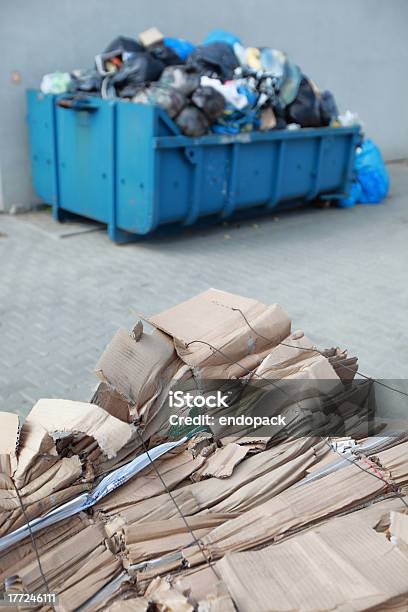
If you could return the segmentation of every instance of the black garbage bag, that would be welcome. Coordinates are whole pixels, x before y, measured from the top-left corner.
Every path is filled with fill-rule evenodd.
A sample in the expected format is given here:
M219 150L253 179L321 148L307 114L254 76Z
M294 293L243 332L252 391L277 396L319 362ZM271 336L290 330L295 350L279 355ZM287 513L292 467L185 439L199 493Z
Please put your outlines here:
M184 96L189 96L200 86L200 76L194 67L186 65L180 65L176 66L168 66L163 71L160 78L160 83L165 86L169 86L180 91Z
M217 77L223 80L229 80L233 78L235 68L239 66L238 61L233 49L229 44L220 42L197 46L190 55L187 60L188 63L196 67L200 74L212 77Z
M285 113L285 109L278 103L277 105L273 106L274 113L276 118L276 125L275 129L285 129L287 126L286 116Z
M318 127L322 125L322 122L320 110L320 97L315 91L307 78L303 75L296 98L286 108L286 119L287 123L296 123L303 127Z
M213 122L223 114L225 107L225 99L223 95L211 86L199 86L192 95L192 101L198 108L204 112L211 122Z
M179 65L181 62L180 57L169 47L163 45L159 45L149 49L149 51L154 58L162 62L166 66Z
M137 103L157 105L166 111L172 119L179 114L182 109L187 105L187 98L179 91L171 87L161 85L160 83L154 83L148 87L140 89L132 99L133 102Z
M117 51L119 55L125 52L130 53L135 53L143 51L144 47L138 42L130 37L118 36L107 46L103 53L105 54Z
M188 105L180 112L175 121L185 135L193 137L198 137L206 134L209 129L210 125L209 121L203 112L193 105Z
M164 68L164 64L151 56L149 52L145 51L135 54L123 63L122 67L110 77L110 83L115 87L117 94L121 97L133 97L137 92L141 85L147 83L158 80Z
M276 124L275 129L286 129L287 125L287 123L284 117L280 116L276 116Z
M103 76L110 76L113 72L117 72L124 62L129 61L132 57L145 51L143 47L135 40L127 37L119 36L110 43L103 53L95 56L95 65L98 72Z
M76 91L89 92L100 92L102 83L102 78L100 74L94 69L87 69L85 70L75 70L71 72L71 83L69 89L74 92Z
M331 91L326 90L321 93L320 100L320 109L322 125L326 126L330 125L331 121L337 117L339 113L337 105L335 99Z

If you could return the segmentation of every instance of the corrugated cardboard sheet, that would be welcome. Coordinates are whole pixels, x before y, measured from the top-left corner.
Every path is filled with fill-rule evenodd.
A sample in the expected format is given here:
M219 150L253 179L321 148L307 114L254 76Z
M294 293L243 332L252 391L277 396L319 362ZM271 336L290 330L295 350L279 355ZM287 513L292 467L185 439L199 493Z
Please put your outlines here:
M101 382L90 403L43 399L36 404L21 427L17 415L0 413L0 540L31 520L43 517L66 501L75 508L80 493L98 491L101 479L113 474L122 474L108 494L77 514L35 533L35 550L30 537L6 548L0 556L0 579L7 592L43 592L47 589L59 595L58 610L99 610L153 612L296 612L408 610L408 518L406 494L408 483L408 443L405 428L390 433L388 425L375 437L364 429L367 410L365 399L372 386L369 382L353 390L350 384L357 368L357 359L338 347L317 352L303 332L291 333L291 321L278 305L267 306L247 298L212 289L150 318L154 331L150 334L139 320L131 332L119 330L98 361L96 372ZM285 440L261 428L253 435L246 429L218 436L216 431L194 432L176 447L169 444L152 465L143 453L159 453L157 446L169 440L168 393L180 384L198 384L205 379L227 381L232 379L292 382L289 395L276 395L274 409L296 415ZM307 423L298 407L324 406L331 415L327 394L336 394L344 422L355 424L356 437L345 435L332 439L304 434ZM147 460L147 466L127 482L124 474L130 461L140 462L141 457Z

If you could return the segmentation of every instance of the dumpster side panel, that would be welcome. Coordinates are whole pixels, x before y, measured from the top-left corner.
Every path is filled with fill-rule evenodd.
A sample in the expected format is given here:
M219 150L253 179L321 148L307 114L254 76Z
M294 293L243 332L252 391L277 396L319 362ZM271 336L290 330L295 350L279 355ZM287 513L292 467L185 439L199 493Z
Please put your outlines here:
M55 108L54 106L55 96L51 95L45 95L37 90L27 90L27 103L28 115L27 115L29 138L32 177L34 189L36 193L45 203L55 205L58 200L57 166L56 143Z
M303 139L292 139L285 141L282 169L281 191L279 195L280 201L307 197L311 190L315 172L316 170L317 154L316 150L319 144L318 138Z
M223 208L227 194L228 184L230 177L233 152L230 145L215 145L203 147L203 156L201 161L202 165L201 182L199 189L202 195L199 207L199 215L205 216L219 212Z
M345 193L347 192L351 176L348 162L351 154L353 159L355 150L356 138L354 134L343 135L327 137L325 141L324 153L322 157L319 190L320 193L328 193L332 191L339 191Z
M175 222L193 224L201 217L218 214L222 217L229 217L236 211L264 205L267 210L286 206L288 202L306 203L322 194L343 194L347 191L351 177L351 167L358 130L321 129L271 132L267 134L254 133L232 138L210 136L194 139L178 136L170 138L155 138L155 177L160 177L156 184L157 197L154 204L158 211L156 218L157 225Z
M163 148L158 150L158 161L160 168L159 196L158 200L160 224L178 221L188 224L194 223L197 219L218 213L224 217L230 216L235 210L262 204L268 201L272 187L272 177L274 161L277 154L277 144L273 142L244 143L236 142L223 144L221 140L213 145L197 145Z
M115 108L115 103L94 98L88 110L56 107L56 119L58 139L57 145L59 165L59 202L60 208L92 219L106 223L110 221L113 204L115 175L114 170L115 148L114 144L115 130L114 120Z
M160 177L158 185L159 194L158 199L158 223L163 224L184 221L189 210L194 178L194 174L196 166L192 165L185 153L185 148L176 148L157 150L156 155L160 169Z
M240 144L237 153L237 163L235 199L235 209L241 209L259 205L265 204L270 200L276 178L275 168L276 169L279 150L279 141L273 140L269 141L256 141Z
M217 144L213 146L181 146L176 148L158 149L157 156L160 169L159 196L158 201L159 211L158 222L161 224L179 221L189 225L193 223L199 218L220 212L224 206L227 194L231 162L231 147Z
M123 230L140 234L146 234L156 227L159 221L159 211L156 202L159 196L159 187L163 182L159 159L154 148L154 132L158 119L157 109L151 106L126 103L117 103L117 147L116 170L117 177L116 192L116 225ZM172 179L181 179L176 171ZM172 180L171 173L166 180L166 185Z

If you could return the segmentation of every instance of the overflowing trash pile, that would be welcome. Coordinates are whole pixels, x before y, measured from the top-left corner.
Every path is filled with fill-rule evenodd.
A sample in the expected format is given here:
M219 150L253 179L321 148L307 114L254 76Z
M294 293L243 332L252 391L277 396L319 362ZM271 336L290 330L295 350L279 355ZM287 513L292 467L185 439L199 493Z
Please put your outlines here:
M45 399L38 401L22 425L15 414L1 413L1 478L0 567L1 579L5 593L56 593L58 610L94 609L183 612L203 611L340 610L406 610L408 605L408 433L394 431L389 424L375 421L376 432L366 428L372 414L373 381L356 381L357 359L338 347L319 351L301 331L292 332L290 319L278 305L266 306L254 300L212 289L138 324L130 332L119 330L95 366L100 382L90 403ZM258 380L275 394L270 409L287 417L286 427L252 429L245 425L238 431L196 426L191 422L200 414L185 401L170 405L177 388L194 390L193 397L205 397L221 385L250 385ZM229 405L248 417L257 398L241 396ZM316 422L324 421L327 435L317 435Z
M166 37L156 28L150 28L135 39L120 36L110 43L102 54L96 55L94 68L45 75L40 86L43 93L62 93L91 94L108 98L123 98L137 103L157 105L165 110L185 135L198 137L207 133L234 134L247 131L337 125L358 123L358 117L350 113L340 116L333 94L329 91L321 91L284 52L271 48L245 47L237 36L221 30L213 30L201 44L195 45L186 40Z

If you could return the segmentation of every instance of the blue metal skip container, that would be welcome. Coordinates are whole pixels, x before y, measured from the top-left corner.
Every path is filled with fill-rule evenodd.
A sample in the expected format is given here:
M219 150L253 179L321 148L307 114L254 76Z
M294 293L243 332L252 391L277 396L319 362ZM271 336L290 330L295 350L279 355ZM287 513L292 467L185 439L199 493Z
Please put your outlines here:
M116 100L105 100L95 97L75 97L44 95L35 90L28 90L28 117L33 183L38 196L45 202L52 204L54 217L60 221L73 213L108 224L109 237L117 242L123 242L174 226L191 225L203 219L211 220L285 209L319 199L338 199L348 194L353 176L355 148L361 137L358 127L305 129L247 133L234 136L208 135L198 138L183 136L174 122L160 108Z

